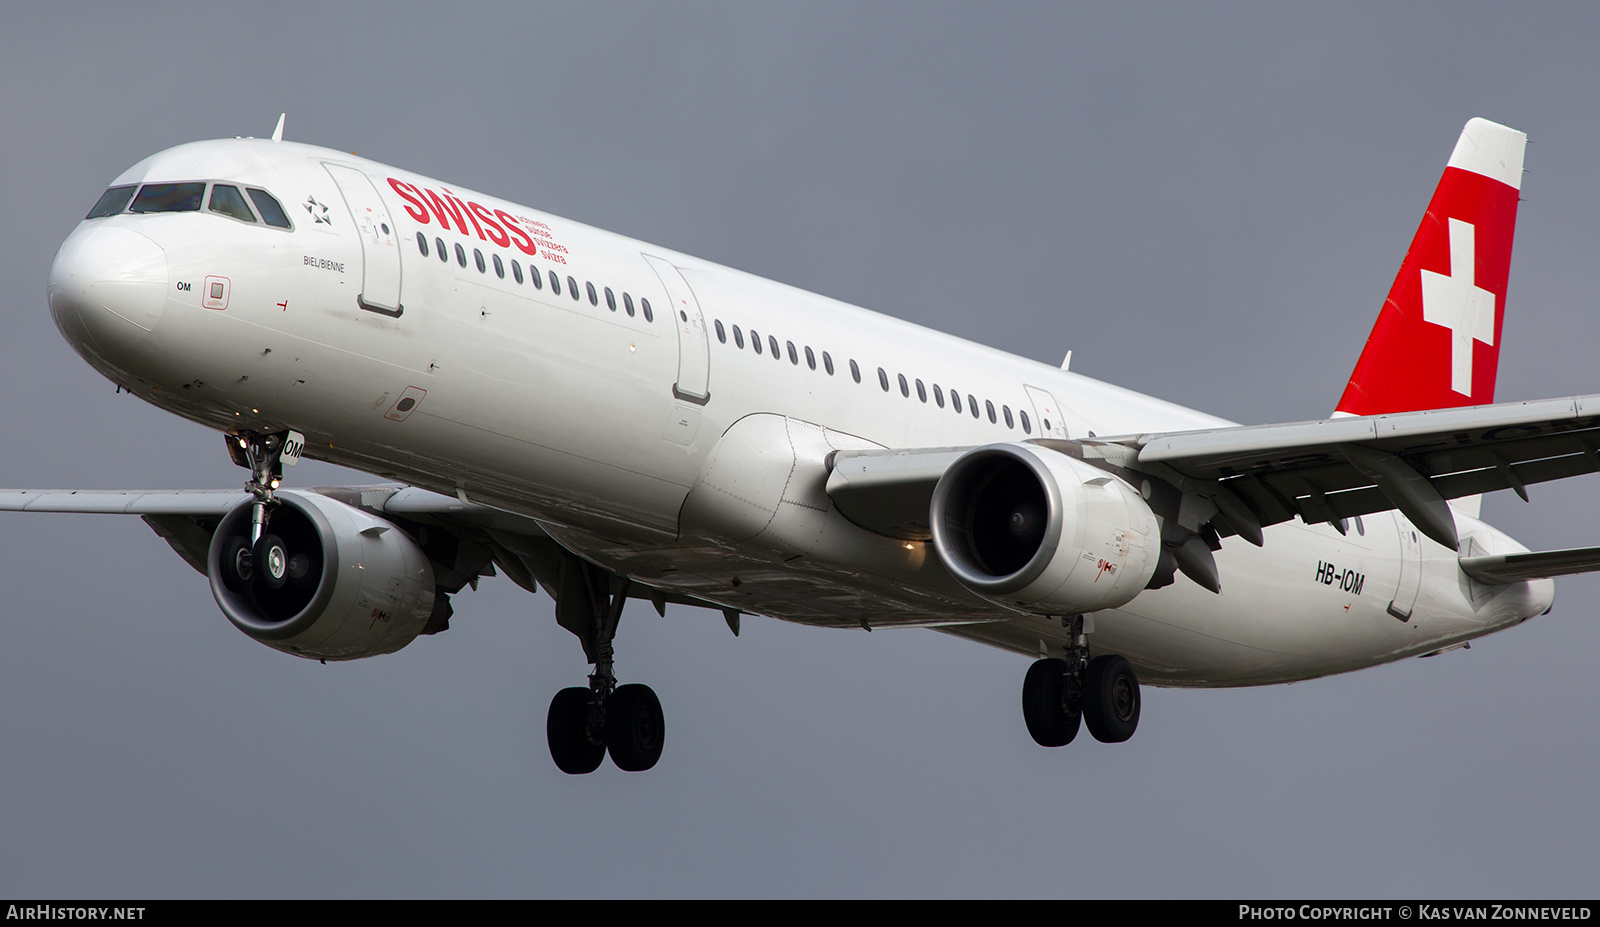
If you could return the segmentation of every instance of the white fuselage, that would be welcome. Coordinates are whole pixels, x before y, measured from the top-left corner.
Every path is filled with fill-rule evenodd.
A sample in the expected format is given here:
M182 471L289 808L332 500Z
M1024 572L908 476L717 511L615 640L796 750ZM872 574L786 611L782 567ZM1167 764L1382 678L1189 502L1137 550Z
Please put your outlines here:
M295 429L307 436L307 455L536 517L567 548L645 583L756 614L833 627L925 625L1025 653L1058 652L1067 639L1059 620L1007 611L964 590L940 565L929 544L882 537L845 521L822 490L831 449L940 447L1218 427L1224 420L707 262L334 151L280 141L232 140L182 145L139 163L115 182L224 180L271 190L293 216L292 231L199 211L87 219L63 244L51 277L52 308L62 332L99 371L160 407L222 431ZM1294 522L1268 528L1260 550L1234 537L1216 554L1223 592L1216 595L1183 578L1092 618L1091 648L1128 655L1143 681L1165 685L1245 685L1333 674L1450 646L1545 612L1553 595L1550 581L1487 587L1466 579L1452 552L1421 536L1394 512L1357 518L1347 534ZM1459 532L1477 554L1522 550L1511 538L1461 513ZM363 171L376 191L377 212L355 215L371 197L331 164Z

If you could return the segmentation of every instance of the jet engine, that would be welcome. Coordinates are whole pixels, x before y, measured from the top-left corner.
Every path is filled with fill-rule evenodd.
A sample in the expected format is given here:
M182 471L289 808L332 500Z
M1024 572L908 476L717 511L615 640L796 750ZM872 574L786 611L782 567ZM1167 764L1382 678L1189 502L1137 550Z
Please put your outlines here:
M985 598L1008 607L1039 614L1072 615L1124 605L1145 588L1157 567L1161 550L1159 522L1138 491L1117 476L1060 453L1028 444L995 444L970 451L947 468L934 491L929 512L933 543L946 568L965 586Z
M436 591L433 570L426 555L406 533L385 520L319 494L279 490L260 539L252 543L252 503L241 504L222 519L212 538L208 555L208 574L215 599L230 621L250 637L283 652L318 660L350 660L398 651L421 634L435 606Z

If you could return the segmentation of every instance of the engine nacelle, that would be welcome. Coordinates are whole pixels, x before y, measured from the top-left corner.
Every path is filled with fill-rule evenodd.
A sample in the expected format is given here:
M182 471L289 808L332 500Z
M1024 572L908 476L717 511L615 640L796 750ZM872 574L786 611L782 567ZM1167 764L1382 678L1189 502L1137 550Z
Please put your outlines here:
M998 444L972 450L949 467L936 486L929 513L934 546L946 567L963 584L981 596L1011 608L1049 615L1079 614L1124 605L1146 587L1158 565L1161 548L1159 522L1138 491L1114 475L1063 454L1028 444Z
M229 620L248 636L283 652L314 659L350 660L398 651L417 637L429 620L437 591L430 561L416 543L395 525L355 508L312 492L279 491L263 539L276 538L270 551L251 550L251 503L242 504L224 517L213 535L208 555L208 574L215 599Z

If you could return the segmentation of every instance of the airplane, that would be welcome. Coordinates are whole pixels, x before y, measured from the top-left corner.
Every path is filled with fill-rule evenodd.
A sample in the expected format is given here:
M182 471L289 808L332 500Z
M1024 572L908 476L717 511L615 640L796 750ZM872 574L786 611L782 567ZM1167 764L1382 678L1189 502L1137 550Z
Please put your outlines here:
M1600 548L1533 552L1478 517L1481 494L1600 470L1600 396L1493 403L1526 135L1480 118L1466 123L1342 396L1330 418L1249 427L798 289L343 152L284 140L282 116L272 136L183 143L119 174L61 246L49 273L48 305L60 333L95 370L148 403L222 433L231 460L251 474L242 491L0 490L0 511L137 514L206 580L223 615L249 637L285 653L326 662L377 657L449 628L452 596L494 574L554 598L556 622L579 638L589 683L558 690L545 717L549 753L564 773L651 769L663 753L665 712L649 686L618 680L616 638L629 600L719 609L735 636L745 614L848 630L923 627L1034 658L1022 681L1023 723L1040 746L1063 747L1085 726L1099 742L1126 742L1140 722L1141 686L1222 687L1287 683L1450 650L1551 610L1555 576L1600 569ZM381 477L383 485L285 489L284 472L308 457Z

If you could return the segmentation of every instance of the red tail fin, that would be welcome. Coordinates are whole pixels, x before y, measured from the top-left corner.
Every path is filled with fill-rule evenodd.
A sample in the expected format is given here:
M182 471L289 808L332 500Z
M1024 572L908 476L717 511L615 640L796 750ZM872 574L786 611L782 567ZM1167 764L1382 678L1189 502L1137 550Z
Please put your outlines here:
M1466 124L1335 413L1363 415L1492 403L1526 138L1525 134L1477 117Z

